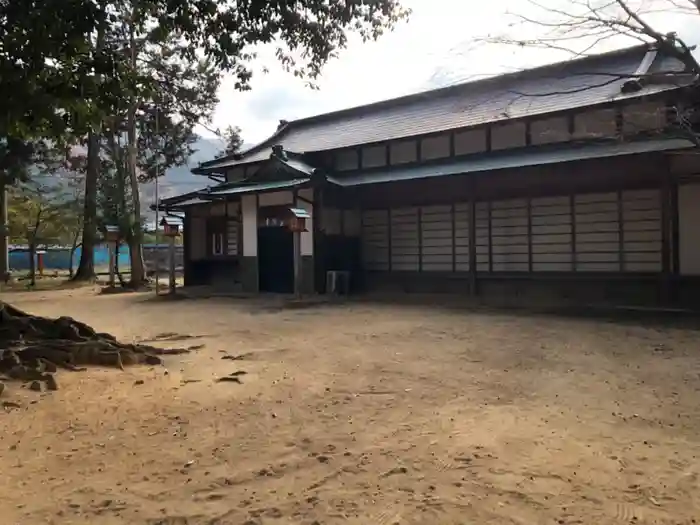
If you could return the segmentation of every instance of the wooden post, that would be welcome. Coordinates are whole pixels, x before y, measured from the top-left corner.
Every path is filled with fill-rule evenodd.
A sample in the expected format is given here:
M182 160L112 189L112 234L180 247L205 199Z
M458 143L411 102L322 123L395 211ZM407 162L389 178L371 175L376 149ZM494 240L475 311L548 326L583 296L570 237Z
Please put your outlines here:
M671 216L671 194L670 173L666 164L666 170L661 175L660 187L661 209L661 224L662 232L661 245L662 267L660 287L660 299L663 306L669 306L671 298L671 273L672 269L671 238L671 229L672 225Z
M295 295L297 299L300 299L302 294L301 291L301 232L296 229L293 233L293 237L294 263L294 285Z
M10 269L9 264L8 225L8 199L6 179L6 174L0 173L0 282L6 282L9 278L9 273Z
M109 287L115 287L115 277L116 255L116 242L112 241L108 241L109 265Z
M477 265L476 248L476 208L475 183L472 178L469 199L469 222L468 226L469 230L468 238L469 260L470 290L472 296L478 295Z
M176 274L175 270L176 264L175 258L176 251L175 249L176 245L175 240L175 236L171 235L169 238L169 294L176 294Z

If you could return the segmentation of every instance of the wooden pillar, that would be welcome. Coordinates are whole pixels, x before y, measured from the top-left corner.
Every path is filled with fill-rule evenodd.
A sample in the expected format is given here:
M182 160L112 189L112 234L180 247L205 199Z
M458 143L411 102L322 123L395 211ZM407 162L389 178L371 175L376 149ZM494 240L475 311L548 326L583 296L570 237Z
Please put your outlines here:
M175 235L170 235L169 240L169 294L175 294L176 290L176 274L175 270L176 264L176 256L175 258L176 248Z
M391 272L392 270L392 219L391 208L387 208L387 229L388 263L388 271Z
M312 219L313 239L313 267L314 290L318 293L325 293L326 269L326 237L323 231L325 227L323 223L323 211L325 204L324 200L325 195L321 187L313 186L313 215ZM340 228L342 237L344 228L343 221L343 213L340 209ZM334 200L332 200L334 206L336 205Z
M528 260L528 272L531 273L533 272L533 239L532 230L533 232L532 223L532 198L528 196L527 201L527 226Z
M665 306L669 305L671 298L671 274L672 266L671 243L671 196L670 173L667 163L661 173L660 187L661 223L661 251L662 267L660 283L660 303Z
M301 234L296 228L293 232L293 243L294 287L294 293L297 298L301 298L302 293L301 282L302 277L301 274ZM298 190L294 188L293 195L293 204L296 209L299 206L298 201Z
M192 213L186 210L183 222L183 255L184 277L184 284L187 285L192 284L192 268L191 251ZM242 229L239 223L239 241L240 239L240 232ZM240 243L239 246L239 252L240 250Z
M108 241L109 261L109 287L115 287L115 274L116 252L116 242L112 241Z
M423 265L423 244L422 219L422 207L418 207L417 214L417 220L418 254L418 271L422 273Z
M454 274L457 270L457 266L456 262L457 258L456 248L456 216L455 203L453 202L450 209L451 219L451 231L452 235L451 240L451 250L452 258L451 263L452 267L452 271Z
M471 181L468 206L469 210L469 263L470 285L470 291L472 296L477 296L479 292L478 290L477 269L476 246L476 200L475 189L476 185L474 180L472 177Z
M625 251L624 247L625 241L625 228L624 207L623 194L621 190L617 190L617 210L618 232L618 268L620 273L624 272L626 268L625 259Z

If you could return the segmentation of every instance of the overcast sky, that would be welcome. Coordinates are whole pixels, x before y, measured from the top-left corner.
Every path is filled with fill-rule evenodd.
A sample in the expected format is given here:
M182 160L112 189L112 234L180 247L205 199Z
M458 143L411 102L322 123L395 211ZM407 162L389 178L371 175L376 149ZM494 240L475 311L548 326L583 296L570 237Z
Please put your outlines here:
M506 10L528 15L528 0L404 0L403 4L413 10L410 20L399 25L395 31L372 43L351 42L341 55L326 66L319 81L320 91L312 90L277 66L268 49L261 49L258 67L267 66L270 73L254 75L251 92L239 93L234 90L232 81L225 79L220 92L221 101L214 118L213 127L223 129L229 124L242 127L245 143L256 143L266 138L275 130L280 119L290 120L385 99L461 81L565 59L566 55L557 52L489 45L474 45L474 37L510 32L516 36L540 30L513 24L514 20ZM700 15L682 18L657 15L652 21L663 31L676 30L690 44L700 43ZM623 39L616 42L606 42L600 49L635 44L634 40ZM662 4L670 0L639 0L647 3L656 1ZM203 136L213 135L202 129Z

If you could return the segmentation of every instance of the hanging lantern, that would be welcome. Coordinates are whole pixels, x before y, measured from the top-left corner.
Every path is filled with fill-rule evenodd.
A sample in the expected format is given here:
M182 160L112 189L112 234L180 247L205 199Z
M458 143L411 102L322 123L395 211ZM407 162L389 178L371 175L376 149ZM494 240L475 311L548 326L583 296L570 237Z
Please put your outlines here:
M165 217L160 221L160 226L162 226L164 231L164 235L170 237L177 237L180 233L180 227L182 223L180 219L172 217Z
M311 216L305 209L301 208L288 208L288 215L286 219L286 224L290 231L295 232L304 232L308 231L306 222Z
M119 240L120 236L119 226L113 225L107 225L104 229L104 234L106 242L116 242Z

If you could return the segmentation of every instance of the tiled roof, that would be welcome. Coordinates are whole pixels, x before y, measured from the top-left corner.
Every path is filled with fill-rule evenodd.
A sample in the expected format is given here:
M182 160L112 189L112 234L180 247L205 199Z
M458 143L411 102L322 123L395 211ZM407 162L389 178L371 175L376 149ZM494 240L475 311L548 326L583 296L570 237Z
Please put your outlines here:
M581 107L649 95L678 87L672 84L651 84L634 93L621 93L621 86L636 73L648 50L646 44L609 53L420 93L364 106L289 122L268 139L243 153L238 159L224 159L204 164L196 171L210 173L216 169L268 159L273 145L281 144L285 150L301 153L320 151L412 136ZM658 53L648 70L656 72L680 71L684 68L679 60Z
M209 191L201 193L202 198L214 200L223 196L243 194L256 193L300 186L310 182L311 178L301 178L292 180L264 182L256 184L249 184L232 187L224 184L221 188L214 187Z

